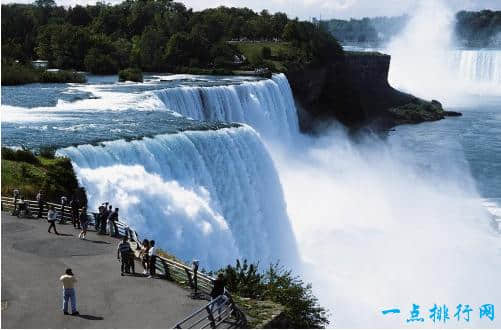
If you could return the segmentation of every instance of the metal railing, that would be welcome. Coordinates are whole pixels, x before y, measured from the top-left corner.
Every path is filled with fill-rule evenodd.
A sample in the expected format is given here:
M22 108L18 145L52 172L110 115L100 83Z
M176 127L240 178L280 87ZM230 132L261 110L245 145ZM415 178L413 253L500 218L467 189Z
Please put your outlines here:
M196 311L174 326L176 328L187 327L208 328L206 327L216 328L221 324L233 316L240 327L247 322L245 316L234 303L229 292L225 290L225 294L213 300L201 309ZM196 277L192 268L180 262L157 255L155 263L156 274L162 278L175 281L186 284L197 292L203 293L209 298L213 287L213 278L201 272L197 272ZM114 223L116 223L119 235L128 237L130 241L136 244L136 251L142 248L142 241L138 233L125 222L119 220ZM45 206L53 206L60 212L64 220L71 221L71 208L60 204L48 202L44 202L44 208L42 212L43 219L47 217L48 207L46 210ZM14 210L14 198L1 196L1 210ZM24 200L27 204L33 214L38 213L39 207L37 201L28 200ZM88 212L95 224L97 219L98 212ZM213 310L218 311L218 318L214 319ZM201 318L194 323L189 323L196 317ZM205 320L204 326L198 326ZM199 317L204 314L202 318Z
M221 295L214 299L206 305L197 310L175 325L174 328L179 329L183 328L188 329L194 329L216 328L225 322L229 323L229 319L234 319L234 323L227 324L230 326L243 327L241 311L236 306L233 302L231 296L225 293L226 294Z

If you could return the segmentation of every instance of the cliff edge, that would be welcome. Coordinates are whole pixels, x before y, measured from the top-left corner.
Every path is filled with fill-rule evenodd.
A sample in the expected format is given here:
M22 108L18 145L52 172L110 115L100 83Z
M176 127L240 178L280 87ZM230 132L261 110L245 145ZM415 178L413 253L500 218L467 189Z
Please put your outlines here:
M443 110L442 105L437 101L426 101L399 91L391 87L388 82L388 75L391 56L375 52L345 52L344 56L336 59L328 65L316 65L312 64L301 67L288 68L287 76L300 110L300 123L302 131L311 131L317 122L327 119L335 119L351 128L358 128L366 126L371 126L378 129L387 129L400 124L416 123L443 119L449 113Z

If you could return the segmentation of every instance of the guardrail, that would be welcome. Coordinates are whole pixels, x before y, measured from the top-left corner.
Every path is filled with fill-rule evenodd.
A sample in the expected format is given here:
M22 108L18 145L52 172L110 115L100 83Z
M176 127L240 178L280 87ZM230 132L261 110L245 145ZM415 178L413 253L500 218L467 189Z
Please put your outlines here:
M241 312L233 302L231 296L224 294L216 298L206 305L197 310L174 326L174 328L179 329L183 328L188 329L195 329L216 328L233 317L236 321L232 326L241 327L245 324L239 323L242 318Z
M229 292L225 290L225 295L215 299L201 309L193 313L182 321L176 324L175 328L180 328L184 326L190 326L187 328L197 327L202 321L207 320L202 328L210 327L215 328L228 319L233 316L237 319L236 325L246 324L246 318L234 303ZM214 279L208 275L201 272L197 272L196 277L192 268L180 262L157 255L155 264L156 274L165 279L174 280L178 282L187 284L196 292L200 292L209 297L213 287L212 283ZM118 232L121 236L127 236L131 242L136 243L136 251L142 248L142 241L138 233L125 222L119 220L116 221ZM44 202L44 206L54 206L61 214L65 220L71 221L71 208L60 204L48 202ZM1 210L10 210L14 209L14 198L1 196ZM25 200L31 211L35 214L39 212L38 201ZM208 313L203 318L199 320L194 324L189 323L193 318L198 317L204 313ZM225 312L217 315L219 319L215 320L212 312L217 304L217 311ZM43 208L42 213L43 218L47 218L48 209ZM89 212L96 224L97 212Z

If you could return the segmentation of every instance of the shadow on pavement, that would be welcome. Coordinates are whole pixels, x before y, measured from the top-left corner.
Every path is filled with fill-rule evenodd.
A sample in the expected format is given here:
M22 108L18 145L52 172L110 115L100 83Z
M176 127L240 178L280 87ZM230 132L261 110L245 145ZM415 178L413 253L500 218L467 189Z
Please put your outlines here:
M62 236L73 236L73 234L70 234L60 233L57 235Z
M98 240L94 240L86 239L84 240L86 241L98 244L109 244L107 245L111 244L111 243L103 241Z
M75 315L78 317L88 320L102 320L105 318L98 316L96 316L84 314L79 314L81 315Z

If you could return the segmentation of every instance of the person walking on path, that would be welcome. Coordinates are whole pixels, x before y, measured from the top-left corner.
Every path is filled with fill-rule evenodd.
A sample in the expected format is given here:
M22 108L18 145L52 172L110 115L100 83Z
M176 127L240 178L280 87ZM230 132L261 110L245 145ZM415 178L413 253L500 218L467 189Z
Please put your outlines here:
M147 277L150 278L154 278L156 274L156 265L155 267L156 260L156 256L157 258L156 251L155 242L156 241L152 240L150 242L150 248L148 252L149 258L149 264L150 276Z
M79 312L77 311L76 302L75 284L77 281L72 271L73 270L69 268L65 270L65 274L60 277L60 281L62 282L63 288L63 313L68 316L68 301L71 300L71 307L72 311L71 315L79 315Z
M81 211L79 217L79 223L81 226L82 231L81 232L79 235L79 238L83 239L87 238L86 237L88 226L88 216L86 211L86 207L84 206Z
M48 221L50 225L49 224L48 232L51 233L51 229L53 228L56 235L60 235L59 234L57 231L55 223L56 221L56 212L54 206L50 206L47 216L47 221Z
M37 195L36 197L38 204L38 219L41 219L42 217L44 202L44 195L42 190L40 190Z
M123 237L123 238L122 242L118 245L117 252L117 259L122 261L121 262L121 274L123 277L124 273L124 272L129 273L129 269L130 265L129 263L130 259L129 255L132 253L132 250L129 242L127 237Z

